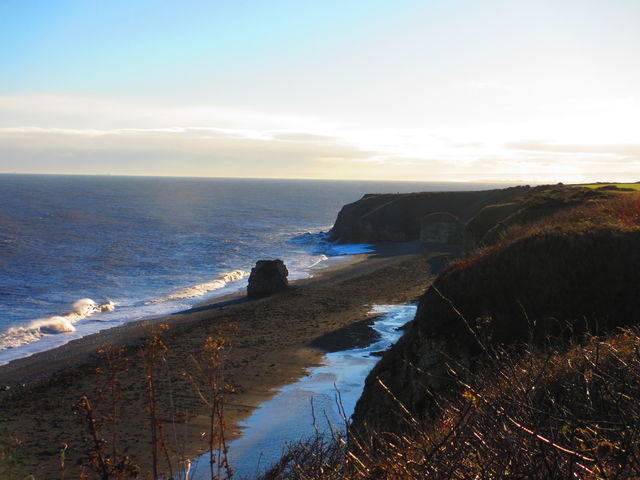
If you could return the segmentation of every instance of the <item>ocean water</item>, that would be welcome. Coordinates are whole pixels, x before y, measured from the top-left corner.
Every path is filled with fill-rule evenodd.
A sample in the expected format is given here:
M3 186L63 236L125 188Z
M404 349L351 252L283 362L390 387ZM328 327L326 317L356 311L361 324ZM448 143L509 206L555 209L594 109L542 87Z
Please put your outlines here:
M400 192L491 188L486 184L440 184L428 183L137 177L17 175L0 175L0 365L13 359L58 346L73 339L127 322L189 308L211 297L245 289L248 272L259 258L283 258L290 271L290 280L308 276L313 268L320 268L327 257L360 252L365 246L346 248L328 243L322 233L330 229L341 206L372 192Z

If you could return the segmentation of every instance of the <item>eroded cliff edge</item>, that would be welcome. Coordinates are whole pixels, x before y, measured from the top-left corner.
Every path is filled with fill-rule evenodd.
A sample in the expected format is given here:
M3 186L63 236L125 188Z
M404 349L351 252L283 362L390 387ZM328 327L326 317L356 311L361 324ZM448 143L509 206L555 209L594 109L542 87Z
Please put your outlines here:
M361 199L342 208L330 233L333 240L348 243L400 242L417 240L419 236L421 219L430 214L443 212L456 216L463 224L476 215L486 206L520 201L541 187L518 186L509 188L481 191L443 192L427 192L403 194L367 194Z
M354 412L354 431L364 432L401 431L405 415L399 402L418 420L428 422L438 410L432 399L440 393L455 388L448 369L457 365L472 376L477 360L486 346L507 346L514 349L527 342L550 342L588 332L597 334L640 322L640 202L640 195L617 192L602 192L572 187L550 187L487 196L496 199L496 204L478 202L467 210L476 212L465 223L466 257L449 266L421 298L415 320L410 323L404 336L381 360L368 377L363 394ZM450 212L463 206L462 196L451 195L458 202L451 208L439 203L438 208ZM366 224L364 236L352 231L353 238L370 240L370 229ZM376 232L395 231L396 226L388 229L376 222Z

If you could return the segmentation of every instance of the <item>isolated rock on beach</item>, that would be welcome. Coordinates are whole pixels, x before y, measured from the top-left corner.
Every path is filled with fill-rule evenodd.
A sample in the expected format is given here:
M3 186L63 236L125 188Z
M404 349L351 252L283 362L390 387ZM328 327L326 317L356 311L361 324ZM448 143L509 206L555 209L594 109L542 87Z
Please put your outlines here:
M283 261L279 259L274 260L261 260L257 261L256 266L252 268L248 282L247 292L248 296L256 296L272 294L285 289L288 285L288 271Z

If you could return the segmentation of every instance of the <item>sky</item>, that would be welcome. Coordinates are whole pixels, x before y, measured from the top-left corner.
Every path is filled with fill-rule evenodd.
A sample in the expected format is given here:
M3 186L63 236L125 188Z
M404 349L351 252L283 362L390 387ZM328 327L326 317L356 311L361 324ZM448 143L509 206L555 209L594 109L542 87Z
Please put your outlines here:
M640 181L640 1L636 0L119 0L1 0L0 13L0 173L35 173L450 181L560 182Z

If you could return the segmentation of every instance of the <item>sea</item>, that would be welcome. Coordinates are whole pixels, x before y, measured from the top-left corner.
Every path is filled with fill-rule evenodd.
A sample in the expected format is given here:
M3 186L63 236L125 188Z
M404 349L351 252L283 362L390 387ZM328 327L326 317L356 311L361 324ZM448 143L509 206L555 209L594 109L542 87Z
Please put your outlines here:
M279 258L288 266L290 280L305 278L330 261L352 254L370 251L371 245L339 245L328 241L327 235L342 205L358 200L366 193L381 193L486 189L498 186L494 184L202 178L35 175L1 174L0 179L0 364L59 346L74 339L128 322L184 310L210 299L245 290L249 272L257 260Z

